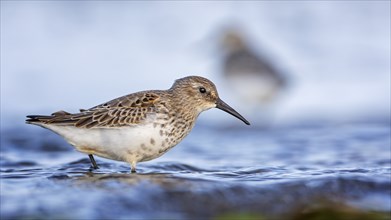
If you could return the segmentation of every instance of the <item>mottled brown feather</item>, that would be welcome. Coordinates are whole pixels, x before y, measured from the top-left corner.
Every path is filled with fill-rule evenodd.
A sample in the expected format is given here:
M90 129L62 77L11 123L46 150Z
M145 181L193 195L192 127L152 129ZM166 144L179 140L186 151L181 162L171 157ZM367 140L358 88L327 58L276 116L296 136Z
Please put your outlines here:
M167 112L166 106L158 103L162 94L162 91L146 91L132 94L118 98L94 107L86 110L82 109L80 113L71 114L64 111L59 111L54 113L49 117L47 116L34 118L41 123L48 124L69 125L81 128L110 127L126 126L139 124L146 120L149 114L154 114L160 112Z

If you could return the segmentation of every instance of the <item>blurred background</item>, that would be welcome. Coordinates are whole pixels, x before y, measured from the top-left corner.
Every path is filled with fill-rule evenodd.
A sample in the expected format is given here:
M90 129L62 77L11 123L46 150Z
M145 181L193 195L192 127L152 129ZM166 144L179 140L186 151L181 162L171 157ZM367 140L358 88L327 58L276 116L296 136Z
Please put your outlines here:
M1 82L0 219L244 219L313 219L318 215L323 219L390 219L391 203L390 107L391 97L390 1L116 1L1 1ZM170 88L174 80L189 75L201 75L215 82L221 98L251 122L249 127L230 115L215 109L202 113L192 132L177 146L161 157L138 165L138 173L130 174L128 164L95 157L101 169L91 171L88 156L76 151L59 136L47 130L25 124L25 116L31 114L50 114L59 110L77 112L127 94L142 90Z
M189 75L202 75L215 82L222 98L255 124L266 125L316 122L387 121L390 117L390 1L359 1L273 2L269 1L253 2L142 2L121 1L117 2L94 1L1 1L1 126L22 125L26 114L49 114L59 109L75 113L80 108L88 108L120 96L140 90L169 88L175 79ZM229 115L214 110L201 115L200 121L215 120L215 123L237 122L229 119Z

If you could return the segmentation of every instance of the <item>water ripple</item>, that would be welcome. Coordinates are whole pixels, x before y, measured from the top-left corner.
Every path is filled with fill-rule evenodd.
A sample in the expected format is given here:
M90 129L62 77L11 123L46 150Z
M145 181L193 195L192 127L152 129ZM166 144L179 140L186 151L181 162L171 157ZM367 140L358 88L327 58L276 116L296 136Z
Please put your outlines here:
M70 147L53 137L44 137L49 141L46 146L40 139L26 134L32 141L18 137L2 139L0 177L1 201L0 216L5 219L83 219L106 218L110 219L133 218L149 219L158 218L182 219L194 216L204 219L235 211L257 213L263 216L280 217L304 209L310 205L326 202L336 203L371 211L391 212L391 179L391 163L389 154L390 138L385 134L385 129L377 129L369 128L369 133L365 134L366 127L359 129L353 127L340 130L310 127L312 128L263 132L248 130L203 130L195 135L201 138L187 140L179 147L165 155L171 161L157 160L138 164L137 173L131 173L129 164L96 158L100 168L96 170L92 169L88 157L72 151ZM237 136L244 137L238 141ZM71 212L63 210L75 210Z

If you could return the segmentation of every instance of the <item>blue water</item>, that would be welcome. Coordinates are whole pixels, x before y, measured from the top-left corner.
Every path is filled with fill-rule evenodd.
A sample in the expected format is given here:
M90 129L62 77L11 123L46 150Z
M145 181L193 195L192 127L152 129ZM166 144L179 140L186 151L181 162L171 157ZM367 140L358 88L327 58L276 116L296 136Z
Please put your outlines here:
M342 204L359 210L387 212L391 211L391 182L390 127L389 123L362 123L348 124L287 126L264 129L243 126L224 128L199 123L190 135L182 142L162 157L152 161L138 164L138 173L130 173L129 165L96 157L100 169L91 171L88 156L77 152L58 136L46 130L31 126L11 128L3 128L1 135L1 219L132 219L169 218L175 219L190 218L214 218L230 213L255 213L268 218L285 218L305 207L324 202L335 204Z

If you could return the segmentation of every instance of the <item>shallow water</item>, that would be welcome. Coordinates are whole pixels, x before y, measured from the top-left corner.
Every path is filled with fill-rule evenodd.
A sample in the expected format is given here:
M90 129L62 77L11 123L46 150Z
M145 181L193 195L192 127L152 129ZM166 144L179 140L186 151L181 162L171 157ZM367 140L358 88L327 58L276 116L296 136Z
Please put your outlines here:
M199 124L183 142L159 159L138 164L138 174L129 173L130 168L126 163L115 162L96 157L100 169L91 171L88 157L75 151L59 137L46 130L30 126L2 130L1 139L1 219L19 219L23 218L50 219L86 219L169 218L178 219L192 217L214 218L231 213L256 213L260 216L289 219L296 212L317 204L342 204L359 210L387 212L391 211L391 193L390 124L359 124L295 126L266 129L247 127L223 129Z

